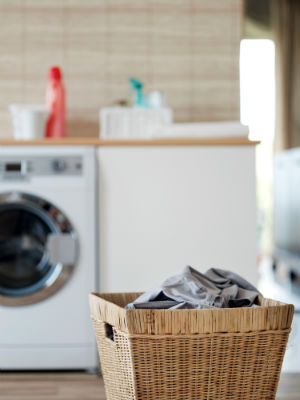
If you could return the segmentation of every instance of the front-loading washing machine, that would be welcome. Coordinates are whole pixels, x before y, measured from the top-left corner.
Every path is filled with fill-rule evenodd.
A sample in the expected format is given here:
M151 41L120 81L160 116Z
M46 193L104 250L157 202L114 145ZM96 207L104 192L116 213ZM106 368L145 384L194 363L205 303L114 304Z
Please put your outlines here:
M97 290L97 201L95 148L88 146L56 146L2 146L0 152L0 368L5 370L44 369L91 369L97 367L97 356L93 331L89 316L88 293Z

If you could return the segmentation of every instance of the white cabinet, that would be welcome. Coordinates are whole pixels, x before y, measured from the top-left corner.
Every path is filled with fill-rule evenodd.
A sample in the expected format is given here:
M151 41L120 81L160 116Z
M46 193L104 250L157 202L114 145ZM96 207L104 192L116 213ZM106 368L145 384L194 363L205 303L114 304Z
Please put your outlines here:
M256 207L255 184L254 146L106 146L98 148L99 175L100 233L100 287L102 291L141 291L146 290L188 264L202 271L212 267L230 269L237 272L255 284L257 283L256 248Z

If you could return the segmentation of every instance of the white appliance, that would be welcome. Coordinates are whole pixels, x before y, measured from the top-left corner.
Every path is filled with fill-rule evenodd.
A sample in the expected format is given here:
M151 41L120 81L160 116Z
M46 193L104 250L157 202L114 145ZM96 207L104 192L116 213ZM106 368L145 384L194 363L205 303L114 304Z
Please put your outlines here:
M64 146L3 146L0 150L0 348L0 368L8 370L13 369L90 369L98 366L94 336L89 314L88 293L97 290L96 255L96 172L95 151L94 147Z

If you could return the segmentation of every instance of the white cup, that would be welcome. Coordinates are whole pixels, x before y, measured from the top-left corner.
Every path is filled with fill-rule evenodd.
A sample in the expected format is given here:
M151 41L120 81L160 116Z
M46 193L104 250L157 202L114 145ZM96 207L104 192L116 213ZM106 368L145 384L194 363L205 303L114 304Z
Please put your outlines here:
M11 113L13 128L14 135L14 139L19 140L30 140L43 138L45 135L46 123L49 117L49 113L43 105L21 104L12 104L8 107Z
M159 91L152 91L147 94L147 103L150 108L158 109L159 108L165 107L165 97L163 92Z

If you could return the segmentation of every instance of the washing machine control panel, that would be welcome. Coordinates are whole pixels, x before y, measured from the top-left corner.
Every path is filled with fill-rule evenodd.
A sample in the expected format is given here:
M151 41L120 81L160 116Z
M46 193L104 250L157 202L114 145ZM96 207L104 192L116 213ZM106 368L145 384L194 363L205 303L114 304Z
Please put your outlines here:
M14 157L10 156L6 157L5 156L0 158L0 180L26 179L32 176L50 176L57 175L68 176L81 175L83 172L83 160L81 156L60 156L56 157L50 156L29 156Z
M58 158L60 159L54 159L52 162L52 168L54 172L58 172L59 173L63 172L66 168L67 166L65 161L66 160Z

